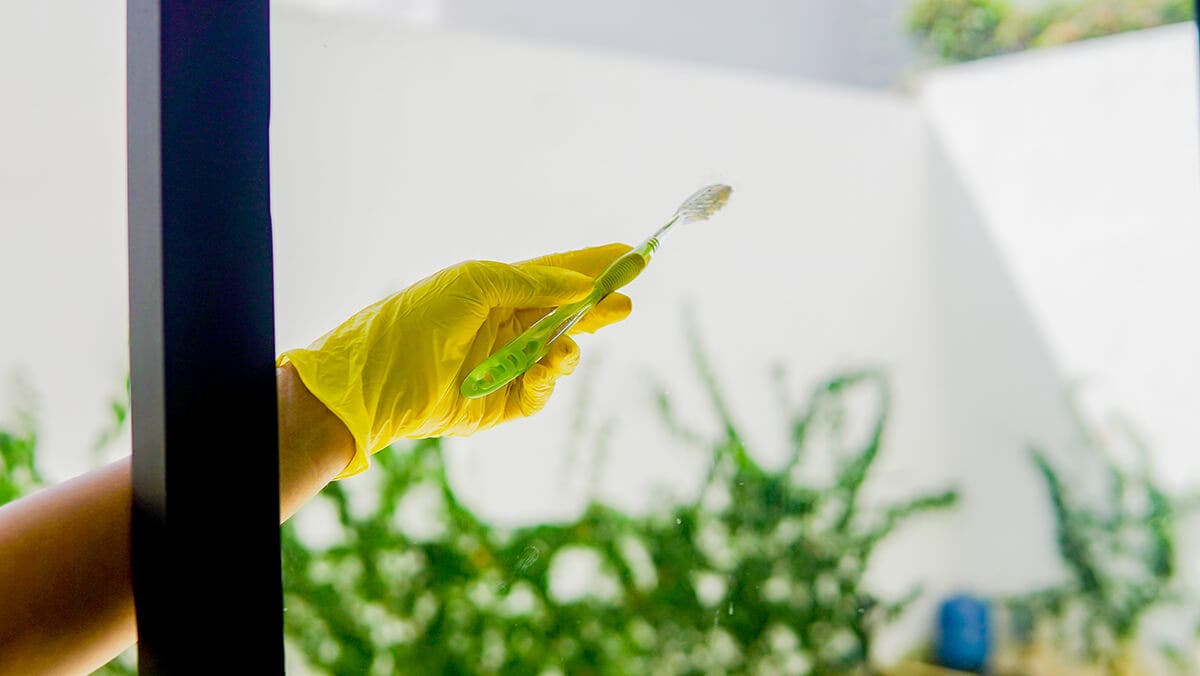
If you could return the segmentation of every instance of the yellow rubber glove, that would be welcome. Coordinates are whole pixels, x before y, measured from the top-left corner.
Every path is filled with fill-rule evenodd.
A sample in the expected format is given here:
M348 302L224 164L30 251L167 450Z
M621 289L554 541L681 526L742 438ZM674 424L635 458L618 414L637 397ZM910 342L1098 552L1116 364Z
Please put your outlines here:
M579 346L566 335L555 341L549 354L503 389L480 399L464 399L459 390L462 380L477 365L555 307L585 298L591 291L593 278L631 247L623 244L611 244L509 264L486 261L470 261L447 268L362 310L306 348L283 353L276 364L292 363L304 385L346 425L356 442L355 457L337 479L357 474L367 468L369 456L399 439L468 435L507 420L528 416L543 408L558 378L571 373L579 361ZM630 298L615 292L602 301L572 329L571 333L589 332L627 317L631 309Z

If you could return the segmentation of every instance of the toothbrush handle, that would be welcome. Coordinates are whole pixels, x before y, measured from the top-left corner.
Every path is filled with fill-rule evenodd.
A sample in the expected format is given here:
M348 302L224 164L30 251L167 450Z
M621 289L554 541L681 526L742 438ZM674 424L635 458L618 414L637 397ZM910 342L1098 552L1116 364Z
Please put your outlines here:
M519 376L548 353L552 342L568 331L603 297L594 292L587 299L559 307L536 322L518 336L478 365L464 380L460 389L462 396L469 398L478 398L495 392Z
M616 260L596 277L593 292L585 299L558 308L536 322L518 336L474 368L461 384L460 391L465 398L478 398L495 392L519 376L548 353L552 342L567 332L593 307L609 294L627 284L641 273L658 244L658 240L653 237Z

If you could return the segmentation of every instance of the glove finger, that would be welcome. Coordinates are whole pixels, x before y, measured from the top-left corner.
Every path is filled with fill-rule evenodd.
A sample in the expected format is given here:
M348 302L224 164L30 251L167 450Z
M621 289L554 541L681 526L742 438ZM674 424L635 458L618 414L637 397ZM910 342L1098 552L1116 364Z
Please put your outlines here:
M632 303L629 297L619 293L612 293L594 307L569 331L570 336L581 333L593 333L601 328L625 319L631 313ZM527 328L553 310L547 308L523 308L515 311L514 316L522 330Z
M570 330L568 334L593 333L599 329L622 320L628 316L632 309L631 299L626 295L618 293L612 293L594 307Z
M550 352L537 363L530 367L520 378L519 385L513 392L514 400L510 398L510 405L516 405L516 414L522 417L530 416L543 408L553 392L557 379L573 372L578 365L580 354L579 346L573 339L564 336L553 342Z
M514 317L520 326L522 331L526 329L537 321L551 312L554 308L525 308L515 310Z
M550 352L540 360L540 363L548 367L553 373L555 377L559 377L570 374L577 368L580 358L580 349L576 341L567 336L562 336L554 341L550 348Z
M568 269L594 278L616 259L632 249L629 245L621 243L614 243L605 245L565 252L549 254L515 264L522 267L530 265L545 266Z
M513 388L509 405L516 408L513 417L527 417L541 410L547 402L554 389L558 374L548 366L539 362L532 366L521 376L518 387Z
M550 307L580 300L591 292L593 284L592 279L578 272L558 267L535 265L516 266L488 261L478 261L466 268L466 274L477 286L483 301L492 307Z

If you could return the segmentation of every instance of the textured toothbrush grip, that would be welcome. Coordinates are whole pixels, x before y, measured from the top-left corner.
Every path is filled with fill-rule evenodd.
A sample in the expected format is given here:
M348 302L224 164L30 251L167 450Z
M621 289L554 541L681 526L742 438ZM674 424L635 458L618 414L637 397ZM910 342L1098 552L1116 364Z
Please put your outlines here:
M638 248L617 259L596 278L595 287L601 297L606 296L629 283L638 276L648 263L648 257L638 252L642 247Z
M461 384L460 391L465 398L476 398L485 396L500 389L521 375L549 352L550 346L555 339L565 333L595 305L596 300L590 297L584 301L560 307L535 323L473 369Z

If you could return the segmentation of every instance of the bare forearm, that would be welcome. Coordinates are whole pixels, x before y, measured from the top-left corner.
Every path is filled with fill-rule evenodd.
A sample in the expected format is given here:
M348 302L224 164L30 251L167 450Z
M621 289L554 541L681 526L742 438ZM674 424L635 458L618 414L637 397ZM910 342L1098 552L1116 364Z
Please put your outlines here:
M129 457L0 508L0 615L0 674L87 673L135 641L134 612L129 558L131 494Z
M88 673L136 641L130 560L131 487L130 458L124 459L0 508L0 674L63 673ZM309 393L289 366L278 370L280 491L281 520L288 518L346 466L353 454L353 440L340 421Z
M279 403L280 483L280 499L281 521L286 520L344 469L348 465L354 454L354 441L344 424L307 390L291 364L277 369L277 388Z

